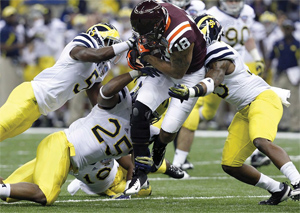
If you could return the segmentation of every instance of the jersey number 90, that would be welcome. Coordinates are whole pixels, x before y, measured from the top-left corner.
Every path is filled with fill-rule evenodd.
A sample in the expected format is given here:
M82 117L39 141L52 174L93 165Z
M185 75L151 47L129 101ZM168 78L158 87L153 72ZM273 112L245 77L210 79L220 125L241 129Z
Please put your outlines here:
M249 37L250 32L248 27L246 26L245 26L239 31L235 28L228 28L225 34L226 39L228 40L228 44L233 47L237 44L241 44L243 47L245 42Z

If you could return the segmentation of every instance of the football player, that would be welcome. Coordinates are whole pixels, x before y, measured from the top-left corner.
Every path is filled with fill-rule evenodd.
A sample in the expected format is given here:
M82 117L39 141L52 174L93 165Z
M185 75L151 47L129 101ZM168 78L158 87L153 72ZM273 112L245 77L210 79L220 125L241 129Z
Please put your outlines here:
M264 63L256 47L255 41L250 33L250 29L254 21L255 14L252 8L244 3L244 0L220 0L218 6L215 6L206 11L209 14L213 14L223 27L224 35L221 39L224 41L235 49L244 57L246 49L250 53L256 63L252 64L247 64L250 68L251 72L261 75L264 69ZM194 132L198 127L200 120L208 121L214 119L222 99L216 94L212 93L212 94L199 98L197 103L183 126L180 130L176 139L177 141L177 146L173 160L173 164L184 169L193 168L193 165L186 161L189 152L194 138ZM253 153L251 160L251 164L256 167L270 164L270 160L264 155L257 151ZM195 111L199 109L199 113Z
M254 22L255 14L253 9L248 5L244 4L244 0L220 0L218 6L214 6L207 10L207 14L213 14L215 18L219 21L223 28L224 34L221 40L228 44L236 50L244 59L245 51L249 52L256 63L254 67L249 65L251 72L261 76L265 66L263 60L256 47L255 41L250 31L252 26Z
M19 200L27 200L39 203L43 205L50 205L54 203L60 193L61 187L65 181L69 172L76 174L86 166L101 161L103 162L108 159L117 158L127 155L132 151L132 144L130 134L130 118L132 110L132 98L126 86L130 82L141 74L139 71L134 70L116 77L100 88L98 102L87 116L72 123L68 129L51 134L42 140L38 146L36 158L20 167L5 180L0 179L0 197L8 202ZM159 129L152 126L149 135L149 140L159 134ZM150 114L151 120L157 118L157 113Z
M13 137L27 130L42 114L46 115L50 112L56 110L77 94L83 91L87 91L87 94L93 106L97 103L97 96L101 81L107 73L110 67L110 62L115 63L119 55L123 52L128 50L133 45L133 38L121 43L118 31L112 25L104 23L100 23L89 28L86 33L82 33L75 37L63 50L60 57L53 67L45 69L30 82L25 82L16 87L11 93L5 104L0 109L0 141Z
M168 98L168 88L177 82L184 83L188 85L192 85L204 77L204 72L203 65L206 53L206 44L201 33L192 19L187 15L185 11L169 3L158 3L152 0L147 0L141 2L134 7L131 14L131 23L134 33L137 37L138 53L142 61L155 68L161 73L159 77L152 78L146 77L135 101L131 121L131 134L135 159L135 170L133 178L124 194L136 194L147 179L147 173L153 169L154 171L159 168L163 160L167 144L173 140L179 129L188 116L198 98L193 98L186 102L182 103L175 99L170 101L170 104L162 124L159 136L154 140L152 159L148 150L149 140L149 119L148 115L156 109L160 102ZM137 63L134 59L129 57L129 65L134 67ZM148 162L145 160L148 155Z
M131 156L129 154L128 156L124 156L119 159L109 159L86 166L75 175L76 179L75 179L69 184L67 189L70 194L73 195L80 189L86 193L89 194L107 195L113 198L130 198L130 196L122 196L122 192L126 189L128 184L133 171L133 164L131 160ZM165 159L162 165L155 173L165 174L177 179L184 178L184 172L176 167L172 166L169 161ZM139 191L138 196L147 196L151 194L152 190L151 186L147 184Z
M190 152L191 147L194 137L194 133L197 129L200 121L199 114L199 109L203 104L203 98L198 98L196 103L190 114L179 131L177 136L175 137L174 142L175 151L173 160L172 164L175 165L183 170L193 169L194 165L187 160L188 153ZM169 0L169 2L185 10L190 16L194 18L200 15L205 13L206 9L205 10L205 5L202 1L198 0ZM157 126L162 123L163 119L162 119L154 126Z
M218 6L214 6L207 11L208 14L213 14L215 18L219 21L223 28L224 32L224 36L222 36L222 40L238 51L244 61L245 57L246 51L251 55L254 62L245 64L249 67L251 72L257 75L262 76L265 69L265 63L256 46L255 40L251 32L251 28L253 27L255 15L254 11L249 5L245 4L245 0L219 0ZM214 117L221 102L221 98L214 94L212 94L204 97L204 102L203 106L199 110L200 115L200 119L206 120L210 120ZM270 160L266 156L256 150L251 157L251 165L258 167L265 165L270 165Z
M178 98L181 100L187 100L191 97L198 97L207 95L213 92L217 94L229 103L235 106L238 111L235 115L228 129L228 135L223 149L222 158L222 167L225 172L235 178L245 183L259 187L269 191L272 195L268 200L262 201L258 204L265 205L276 205L290 197L295 200L299 200L300 192L300 175L284 149L272 143L276 136L278 124L282 116L283 110L282 104L288 104L287 100L288 94L285 90L278 88L272 88L261 78L250 72L248 68L244 63L240 54L230 46L223 42L219 42L222 34L222 27L214 17L207 15L207 17L201 17L196 18L196 22L203 18L208 18L206 22L198 25L200 29L206 36L206 41L208 42L207 55L205 62L206 72L206 78L192 87L188 87L182 84L178 84L170 88L169 92L170 96ZM276 167L289 179L294 190L286 183L281 183L261 173L253 167L244 163L256 148L270 158Z

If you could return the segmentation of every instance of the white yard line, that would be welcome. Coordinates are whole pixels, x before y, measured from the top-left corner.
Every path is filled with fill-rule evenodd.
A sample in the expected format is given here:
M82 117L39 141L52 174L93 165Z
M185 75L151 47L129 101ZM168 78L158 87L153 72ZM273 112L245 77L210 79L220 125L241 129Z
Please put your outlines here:
M267 196L221 196L201 197L172 197L174 198L168 197L154 197L148 196L150 197L136 198L132 198L129 200L146 200L144 199L151 200L166 200L164 199L171 200L202 200L221 199L225 199L244 198L262 198L269 197L269 195L265 195ZM128 199L118 199L102 198L98 198L96 199L88 199L78 200L74 199L64 200L58 200L54 202L57 203L70 203L89 202L106 202L108 201L113 202L128 201ZM19 201L15 203L1 203L1 205L20 205Z

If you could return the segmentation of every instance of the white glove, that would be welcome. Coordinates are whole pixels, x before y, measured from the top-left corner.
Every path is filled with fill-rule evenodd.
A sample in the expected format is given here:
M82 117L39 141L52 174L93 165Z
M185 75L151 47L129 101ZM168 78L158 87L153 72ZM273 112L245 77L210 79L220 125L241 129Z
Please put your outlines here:
M130 48L134 47L136 44L137 39L136 36L133 36L129 38L126 42L129 47Z

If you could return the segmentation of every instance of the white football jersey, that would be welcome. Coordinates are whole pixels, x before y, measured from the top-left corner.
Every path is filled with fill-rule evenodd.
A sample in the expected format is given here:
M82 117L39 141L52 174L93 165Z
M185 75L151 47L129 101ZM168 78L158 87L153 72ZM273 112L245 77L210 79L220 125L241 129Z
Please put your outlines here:
M234 49L240 53L243 58L245 53L245 48L244 44L250 37L250 29L254 21L255 15L254 11L250 6L245 4L238 18L236 18L225 13L216 6L213 7L207 10L207 14L211 14L212 15L219 21L223 28L224 32L224 36L222 36L222 40L234 48Z
M71 157L72 165L80 169L89 164L106 159L117 158L128 154L132 149L132 144L130 134L130 117L132 109L132 103L130 94L127 88L124 88L120 93L120 101L113 109L102 109L97 106L99 105L94 106L91 112L85 117L77 120L71 124L69 128L65 130L68 141L74 145L76 156Z
M100 48L96 40L87 34L86 33L82 33L77 36L69 43L66 46L62 52L58 60L53 67L48 68L44 70L35 77L33 81L31 81L35 96L38 103L40 112L45 115L52 111L55 111L78 93L90 88L97 82L101 82L107 73L110 67L109 61L98 63L84 62L72 59L70 56L70 51L76 46L84 46L88 48Z
M81 191L82 190L88 194L97 194L105 192L112 184L113 183L117 173L119 164L116 160L112 159L106 159L108 160L97 161L96 163L88 165L78 171L78 172L75 176L73 173L69 173L73 175L82 182L78 183L80 184Z
M120 101L113 109L102 109L97 106L99 105L94 106L91 112L86 117L79 119L71 124L69 128L65 130L68 141L74 145L76 155L71 157L72 166L75 170L83 168L87 165L100 161L118 158L129 154L132 149L132 144L130 132L130 117L132 109L132 99L127 88L125 88L119 93L120 97ZM152 126L150 129L150 134L151 136L159 134L159 129Z
M230 74L225 76L223 82L219 86L215 88L214 93L229 103L235 105L238 111L243 108L247 105L251 103L260 93L270 88L270 86L260 77L251 73L248 68L244 63L239 53L230 46L223 42L216 42L207 47L207 54L206 58L205 65L206 66L211 62L219 60L227 59L231 61L235 66L235 70Z

